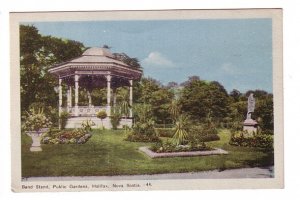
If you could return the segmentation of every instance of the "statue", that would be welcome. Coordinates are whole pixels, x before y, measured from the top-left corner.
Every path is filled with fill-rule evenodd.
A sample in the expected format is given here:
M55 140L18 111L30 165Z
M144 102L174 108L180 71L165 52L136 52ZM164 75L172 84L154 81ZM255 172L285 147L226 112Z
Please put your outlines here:
M258 124L255 120L251 119L251 115L254 111L255 107L255 99L253 95L253 93L251 93L248 98L248 104L247 117L243 124L243 129L245 132L246 130L248 134L244 136L247 137L252 137L256 132L257 134L257 128Z
M251 119L251 113L253 113L255 108L255 97L254 99L253 94L252 92L248 98L248 108L247 115L247 119Z

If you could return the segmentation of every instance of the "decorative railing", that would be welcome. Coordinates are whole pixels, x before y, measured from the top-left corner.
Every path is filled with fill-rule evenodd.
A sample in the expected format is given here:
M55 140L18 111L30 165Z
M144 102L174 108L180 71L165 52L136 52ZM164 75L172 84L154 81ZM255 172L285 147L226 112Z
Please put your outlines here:
M107 107L105 106L78 106L78 116L96 116L96 115L98 112L103 110L106 111ZM75 107L71 107L73 108L67 108L68 112L69 112L70 116L76 116L76 114Z

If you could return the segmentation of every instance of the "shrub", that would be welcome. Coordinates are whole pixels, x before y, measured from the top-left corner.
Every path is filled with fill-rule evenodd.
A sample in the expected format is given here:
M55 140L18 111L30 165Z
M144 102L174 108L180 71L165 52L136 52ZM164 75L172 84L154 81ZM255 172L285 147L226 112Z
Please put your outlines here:
M258 134L252 137L247 137L243 136L246 134L243 132L234 132L236 133L232 134L229 144L232 145L236 146L249 147L256 147L268 149L273 149L273 136L264 134Z
M138 134L147 136L151 136L156 135L156 133L154 127L154 121L151 119L146 120L148 121L140 122L136 122L133 127L133 132L134 134Z
M100 111L96 114L97 118L101 119L101 121L103 129L104 129L103 122L102 120L106 118L107 116L107 115L106 111L102 110L103 111Z
M106 111L102 110L103 111L99 111L96 115L97 117L98 118L102 120L106 118L107 116L107 115Z
M132 128L132 134L135 135L144 135L140 137L147 137L154 138L156 137L156 133L154 127L154 121L152 117L152 113L151 106L150 106L146 104L137 104L135 108L135 120L136 120Z
M189 124L188 117L184 115L180 115L177 119L176 123L175 124L175 132L173 136L173 140L176 145L179 145L183 144L187 141L188 133L187 131L188 129Z
M213 127L209 128L205 125L203 126L191 126L189 130L189 141L191 141L199 143L205 142L214 141L220 140L220 138L217 133L218 133L216 128Z
M64 111L60 113L60 121L61 129L64 129L67 123L67 121L69 117L69 113L65 111Z
M115 131L120 124L120 121L122 117L122 115L121 111L119 107L116 107L112 109L112 112L110 118L112 119L110 120L111 122L112 127Z
M130 135L129 133L125 140L127 141L134 142L159 142L161 141L160 138L155 135L150 135L152 136L139 134L130 133Z
M175 133L175 129L173 128L155 128L155 130L156 134L160 137L169 137L169 138L173 137L174 133Z
M82 126L81 130L82 129L87 133L91 132L92 130L92 126L96 125L95 124L92 120L85 120L87 121L83 121L81 125Z

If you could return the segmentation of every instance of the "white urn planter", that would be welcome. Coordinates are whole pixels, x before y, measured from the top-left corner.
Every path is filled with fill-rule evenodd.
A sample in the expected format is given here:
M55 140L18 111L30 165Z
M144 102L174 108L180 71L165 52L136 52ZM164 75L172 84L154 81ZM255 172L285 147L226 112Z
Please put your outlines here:
M41 140L42 136L49 130L46 128L44 129L42 129L38 131L26 131L25 133L32 138L32 144L30 148L30 151L33 152L42 151L41 144Z

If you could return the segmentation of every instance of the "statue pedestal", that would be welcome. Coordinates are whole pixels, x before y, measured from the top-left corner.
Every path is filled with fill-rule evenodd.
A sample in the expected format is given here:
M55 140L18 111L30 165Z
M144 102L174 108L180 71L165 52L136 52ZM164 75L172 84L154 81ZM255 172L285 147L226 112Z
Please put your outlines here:
M247 131L248 135L246 136L250 137L255 136L253 135L257 133L257 128L258 124L255 120L251 119L246 119L243 123L243 130L246 131Z

